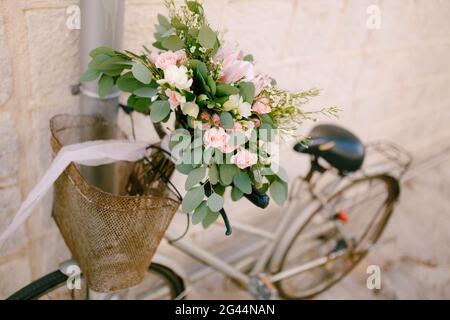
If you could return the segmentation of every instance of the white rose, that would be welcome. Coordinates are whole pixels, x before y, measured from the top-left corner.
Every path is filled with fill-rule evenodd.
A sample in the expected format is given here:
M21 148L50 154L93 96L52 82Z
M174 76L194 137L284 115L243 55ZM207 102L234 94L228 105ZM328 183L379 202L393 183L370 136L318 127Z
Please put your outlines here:
M168 83L170 86L175 87L181 90L188 90L192 84L193 80L188 78L188 69L184 66L177 67L176 65L169 65L164 71L164 79L158 80L158 84Z
M230 95L228 101L225 102L223 106L225 111L230 111L238 108L241 101L241 97L238 95Z
M183 113L183 114L188 115L194 118L197 118L199 111L199 107L196 103L192 102L186 102L181 105L181 109Z
M251 106L250 104L246 102L241 102L238 108L238 110L239 114L244 117L249 117L251 114Z

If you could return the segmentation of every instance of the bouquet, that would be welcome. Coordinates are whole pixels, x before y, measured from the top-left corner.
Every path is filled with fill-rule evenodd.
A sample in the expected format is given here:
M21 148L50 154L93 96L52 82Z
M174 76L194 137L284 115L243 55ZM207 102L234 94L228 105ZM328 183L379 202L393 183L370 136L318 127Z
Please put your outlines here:
M105 47L98 47L89 54L92 58L88 70L81 75L81 81L99 81L99 96L105 96L116 86L122 91L129 94L128 107L135 111L148 115L154 123L166 123L173 118L175 124L171 132L169 147L178 171L188 176L185 183L186 194L182 202L182 211L192 214L193 224L202 223L206 229L222 214L227 225L228 223L224 209L224 192L231 189L231 199L236 202L245 196L257 205L264 207L268 204L267 192L277 204L282 206L288 196L288 178L286 173L279 165L278 154L279 144L287 138L295 137L295 131L304 120L313 119L316 113L335 115L337 108L325 108L315 112L305 112L302 106L319 93L318 89L298 92L289 92L279 88L275 80L264 74L255 74L253 56L244 54L236 45L224 42L220 34L208 25L201 2L187 1L179 7L171 0L167 0L166 5L169 11L169 16L158 15L153 51L145 47L141 55L128 51L121 52Z

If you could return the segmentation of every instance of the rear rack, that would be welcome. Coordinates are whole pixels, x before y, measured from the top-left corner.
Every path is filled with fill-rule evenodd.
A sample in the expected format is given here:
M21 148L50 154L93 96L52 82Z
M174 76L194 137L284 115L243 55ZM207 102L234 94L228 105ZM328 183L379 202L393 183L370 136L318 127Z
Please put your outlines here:
M411 154L401 146L389 141L376 141L366 145L366 157L361 171L367 175L382 172L388 172L392 175L398 178L401 178L411 165L413 158Z

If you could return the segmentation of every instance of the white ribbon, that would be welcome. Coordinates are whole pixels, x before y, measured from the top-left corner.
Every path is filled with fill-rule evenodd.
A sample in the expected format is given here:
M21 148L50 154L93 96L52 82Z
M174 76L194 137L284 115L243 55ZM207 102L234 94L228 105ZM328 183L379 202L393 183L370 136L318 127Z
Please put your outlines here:
M50 167L22 204L16 214L12 222L0 236L0 247L28 218L31 214L33 209L38 202L47 192L58 178L69 165L72 162L83 165L91 166L95 166L112 163L118 161L137 161L146 155L146 148L149 144L142 142L133 142L125 140L99 140L97 141L91 141L65 146L60 150L54 159Z

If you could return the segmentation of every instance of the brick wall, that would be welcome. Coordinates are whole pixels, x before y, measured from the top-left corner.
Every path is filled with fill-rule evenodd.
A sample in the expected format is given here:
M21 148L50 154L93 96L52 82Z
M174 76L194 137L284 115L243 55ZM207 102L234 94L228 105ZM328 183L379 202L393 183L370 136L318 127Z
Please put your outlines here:
M393 139L416 153L431 152L449 141L450 97L448 89L450 85L450 2L445 0L233 0L206 0L206 9L213 26L225 31L225 38L239 43L244 50L254 54L259 70L273 75L284 88L293 89L316 87L324 89L322 96L311 104L311 108L322 106L340 106L343 110L339 122L355 131L365 140L380 138ZM79 98L70 94L69 86L77 82L79 71L79 31L66 28L66 8L72 4L77 4L77 0L1 0L0 5L0 205L0 231L6 227L21 202L50 163L48 119L53 115L60 113L78 113ZM69 256L49 215L52 200L50 195L30 219L0 251L0 298L4 297L28 282L56 268L59 261ZM157 12L163 10L161 1L147 0L126 0L125 47L137 51L142 44L150 46ZM379 6L381 14L381 29L367 29L367 8L373 4ZM293 173L304 171L290 157L284 157L284 165Z

